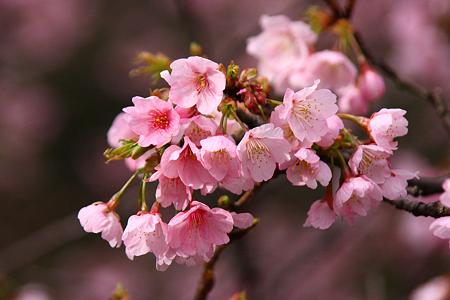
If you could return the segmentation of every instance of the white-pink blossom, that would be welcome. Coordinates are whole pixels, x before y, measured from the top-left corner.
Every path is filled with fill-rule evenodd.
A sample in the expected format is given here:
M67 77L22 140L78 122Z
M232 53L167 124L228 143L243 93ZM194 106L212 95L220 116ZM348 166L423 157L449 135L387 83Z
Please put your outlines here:
M205 168L201 162L201 158L200 149L187 137L185 136L183 148L176 145L172 145L165 150L162 156L159 169L164 176L171 178L179 177L184 184L194 189L200 189L209 184L215 183L216 181Z
M221 136L213 136L200 141L202 147L201 150L201 159L204 166L217 181L223 180L228 174L238 176L239 174L239 165L236 150L236 145L234 141L231 137Z
M143 147L147 147L153 145L157 147L161 147L170 142L173 137L178 133L180 125L179 123L180 119L178 114L174 109L171 103L163 100L155 96L151 96L147 98L135 97L132 99L134 106L127 107L122 110L126 113L126 119L132 131L139 136L138 144Z
M346 86L348 87L343 88L338 91L338 96L339 94L338 101L339 111L343 113L348 113L360 115L364 115L368 112L369 105L362 95L361 90L357 86L353 85Z
M334 115L326 119L328 130L325 135L321 137L321 138L317 143L320 147L325 148L326 148L330 147L338 136L340 132L340 130L344 128L344 125L342 121L337 115Z
M294 135L302 142L306 140L312 142L316 142L328 132L327 119L336 113L338 109L336 102L336 96L330 90L324 89L317 90L318 80L313 85L296 92L287 88L282 104L279 109L279 117L287 121Z
M200 115L196 115L188 120L182 127L184 128L183 132L185 136L189 137L192 142L197 146L200 146L200 141L210 136L215 135L218 128L217 123L213 119Z
M398 169L391 169L389 176L385 179L384 183L380 185L384 197L391 200L397 200L403 198L407 196L407 191L406 189L408 185L408 180L415 178L417 178L417 172L415 173L406 170Z
M450 178L448 178L443 182L442 186L444 190L444 192L440 195L439 199L442 204L448 207L450 207Z
M370 67L366 67L359 76L357 85L361 91L361 93L365 100L369 101L373 101L379 98L384 94L385 90L385 84L382 76Z
M120 223L118 215L114 211L110 209L106 203L101 202L97 202L85 207L84 207L79 211L78 216L80 223L85 231L95 233L101 233L102 238L109 242L111 247L120 247L122 239L121 239L123 231L122 227Z
M206 261L209 260L211 251L218 245L222 245L229 242L228 234L233 228L233 218L229 212L220 208L215 208L211 209L206 205L197 201L193 201L189 210L179 213L172 218L168 224L168 230L167 241L169 246L175 252L177 256L184 257L190 257L198 255Z
M126 253L129 259L133 260L135 256L140 256L152 252L157 258L163 256L168 249L166 241L167 229L167 225L162 220L159 214L155 213L141 212L136 215L132 215L128 220L128 222L123 234L122 239L126 248Z
M290 79L291 84L296 87L304 87L312 85L316 79L320 80L319 88L331 89L335 91L355 83L357 71L355 66L346 55L345 56L342 52L327 50L316 52L309 56L304 63L304 67L302 72L295 73Z
M115 118L112 124L107 133L107 137L108 143L111 147L120 147L121 145L120 140L138 140L138 135L131 130L126 119L126 113L119 113Z
M433 235L441 239L449 240L449 248L450 246L450 216L446 216L446 217L437 218L436 220L431 223L429 228Z
M391 173L390 167L387 159L392 155L392 151L388 151L381 147L374 144L368 145L360 145L352 155L349 161L349 165L352 171L356 175L365 175L371 179L378 184L382 184Z
M294 185L299 186L303 186L305 185L312 189L317 188L317 180L322 186L327 186L330 181L332 176L331 171L327 164L321 161L319 156L311 149L301 148L294 155L295 157L292 162L292 165L287 168L286 174L289 181Z
M165 79L170 86L169 99L174 103L185 108L196 106L199 112L205 114L209 114L216 110L222 99L226 81L225 76L222 72L218 70L219 66L218 64L208 59L196 56L190 57L173 61L170 66L172 72L165 71L161 72L161 77Z
M233 223L234 227L236 227L240 229L246 229L252 225L254 221L254 218L252 214L248 213L241 213L231 212L231 215L233 219Z
M368 123L368 129L372 138L376 144L388 150L393 150L397 149L397 143L394 138L406 135L408 131L407 127L409 122L404 117L407 111L400 109L387 109L383 108L378 112L374 113L371 117Z
M158 170L150 177L149 181L153 181L158 180L158 184L155 195L156 199L161 205L163 207L168 207L173 204L176 210L182 210L186 208L192 199L192 189L184 184L179 177L171 178L164 176L162 172Z
M275 128L273 124L269 123L254 128L249 131L247 131L237 147L237 153L240 161L241 161L244 174L250 176L255 182L267 181L273 176L277 163L282 163L289 160L290 145L284 138L282 129L278 128Z
M280 81L278 77L289 73L293 65L301 65L308 56L310 52L309 47L313 45L317 39L316 35L307 24L301 21L291 21L287 16L271 16L263 15L260 19L260 24L263 30L259 35L249 38L247 44L247 52L258 59L258 70L261 75L265 76L271 81Z
M358 177L353 177L346 179L339 189L336 192L334 204L335 211L347 221L351 224L356 216L366 216L369 210L376 207L381 202L383 198L381 190L373 181L363 175Z
M311 206L307 214L308 216L303 226L306 227L311 227L324 230L329 228L336 220L336 213L332 210L327 202L322 200L316 200Z

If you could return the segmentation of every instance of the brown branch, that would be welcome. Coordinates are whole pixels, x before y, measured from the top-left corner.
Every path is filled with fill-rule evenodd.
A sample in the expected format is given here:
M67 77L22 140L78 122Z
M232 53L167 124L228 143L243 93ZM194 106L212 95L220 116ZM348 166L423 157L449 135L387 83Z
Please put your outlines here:
M420 216L438 218L448 216L450 216L450 209L444 206L438 201L431 203L427 204L422 202L417 201L413 201L404 199L405 200L399 200L391 201L393 200L384 199L383 201L393 206L398 209L406 211L416 216Z
M390 79L400 87L404 89L410 93L429 102L434 108L436 112L440 118L447 131L450 133L450 112L446 102L440 95L438 89L434 89L429 91L421 87L419 87L404 80L399 76L393 68L383 62L376 59L374 57L370 52L364 43L360 35L356 31L354 35L357 42L363 54L370 64L371 64L387 75Z
M338 18L342 17L343 16L343 12L342 14L341 9L338 4L336 0L324 0L324 1L327 5L332 11L334 15Z
M218 246L215 251L211 260L204 264L204 269L199 283L197 289L194 299L197 300L203 300L207 299L209 293L212 289L214 285L215 281L214 270L215 265L220 255L226 247L234 241L240 239L256 226L260 220L255 219L250 227L240 230L233 232L229 235L230 239L229 243L225 245Z
M344 14L345 18L350 19L356 3L356 0L348 0L347 5L346 5Z

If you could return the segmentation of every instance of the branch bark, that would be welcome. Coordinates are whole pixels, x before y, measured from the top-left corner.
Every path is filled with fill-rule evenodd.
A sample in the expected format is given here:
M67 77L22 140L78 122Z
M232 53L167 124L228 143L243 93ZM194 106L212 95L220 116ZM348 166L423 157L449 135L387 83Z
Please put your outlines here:
M406 211L416 216L420 216L438 218L448 216L450 216L450 209L444 206L438 201L431 203L427 204L422 202L407 200L406 199L393 201L392 200L384 199L384 202L389 204L393 206L398 209Z

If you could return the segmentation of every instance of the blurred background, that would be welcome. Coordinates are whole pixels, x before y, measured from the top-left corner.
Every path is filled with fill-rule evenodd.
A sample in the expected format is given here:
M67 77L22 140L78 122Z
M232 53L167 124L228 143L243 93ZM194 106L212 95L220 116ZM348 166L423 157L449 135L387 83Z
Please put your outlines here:
M294 19L302 19L309 4L322 5L321 1L281 0L169 0L165 1L147 0L121 1L99 0L0 0L0 250L0 299L31 300L64 299L108 299L120 281L129 292L130 299L192 299L202 266L190 267L174 265L163 273L155 271L153 255L148 255L129 262L122 249L111 249L99 236L84 233L75 216L79 209L95 201L106 200L120 187L129 174L122 162L104 163L102 152L107 147L106 132L116 114L136 95L147 96L151 84L148 78L132 78L128 76L134 56L140 51L162 52L173 58L188 56L189 42L199 42L212 60L226 63L233 59L242 66L254 66L256 62L245 53L246 39L260 31L258 20L261 14L284 14ZM246 289L249 299L406 299L417 286L436 276L450 273L450 255L447 242L433 238L428 230L429 219L413 217L384 204L368 217L361 219L354 225L336 224L327 232L302 227L308 207L321 193L293 187L282 177L265 186L246 208L262 221L248 236L227 248L217 266L217 281L209 299L228 299L236 292ZM374 55L392 65L403 77L429 88L439 86L446 96L450 91L450 0L361 1L356 4L353 20ZM449 172L449 140L433 109L423 100L403 92L387 80L388 92L371 110L386 107L399 107L408 110L409 134L400 140L400 148L394 166L420 171L421 176L438 176ZM123 221L136 210L135 194L131 190L119 211Z

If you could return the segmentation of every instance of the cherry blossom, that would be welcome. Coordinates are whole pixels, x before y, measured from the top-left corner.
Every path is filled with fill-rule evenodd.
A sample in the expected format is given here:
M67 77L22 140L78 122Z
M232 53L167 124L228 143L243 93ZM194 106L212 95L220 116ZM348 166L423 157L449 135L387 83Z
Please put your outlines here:
M287 168L286 174L289 181L294 185L301 186L305 185L312 189L317 188L317 180L324 186L328 185L330 181L332 176L331 171L327 164L321 161L319 156L311 149L301 148L294 154L295 158L292 165Z
M168 207L173 204L176 210L184 210L192 199L192 189L184 184L179 177L170 178L163 175L161 171L157 171L150 177L149 181L153 181L158 180L158 184L155 195L156 199L161 205L163 207Z
M327 202L322 200L316 200L311 206L307 214L308 216L304 224L304 227L313 227L319 229L323 229L321 230L327 229L335 222L336 218L336 213L332 210Z
M151 96L147 98L135 97L132 99L134 106L124 108L123 111L127 114L126 119L132 131L139 135L138 144L143 147L147 147L154 144L157 147L161 147L166 144L178 133L179 127L179 115L173 108L171 103L163 100L155 96Z
M101 202L97 202L92 204L81 209L78 214L78 218L83 228L86 232L99 233L101 232L101 235L104 240L108 241L111 247L120 247L122 239L121 239L123 231L122 227L120 223L118 215L114 211L110 209L106 203Z
M352 171L355 175L362 174L373 180L375 183L380 184L385 182L386 178L390 176L391 172L387 159L391 156L391 152L386 150L383 148L373 144L368 145L360 145L351 157L349 161L349 165Z
M201 159L204 166L217 181L221 181L229 174L239 174L239 167L236 150L236 144L231 138L224 136L214 136L201 140Z
M141 212L136 215L132 215L128 220L128 222L123 234L122 239L126 248L126 254L130 260L134 260L134 256L140 256L150 252L154 253L156 257L162 257L168 249L166 241L167 225L162 220L159 214L153 213Z
M362 72L358 79L358 86L361 91L361 93L365 100L370 101L375 100L379 98L384 94L385 90L385 84L382 76L380 75L370 67L365 67Z
M187 127L183 131L184 135L190 138L190 139L196 146L200 146L200 141L206 138L215 134L218 127L214 120L208 118L201 115L197 115L189 119L189 121L182 127Z
M442 204L448 207L450 207L450 178L448 178L443 182L442 186L444 190L444 192L440 195L439 199Z
M241 213L231 212L231 215L233 219L233 225L238 228L241 229L246 229L252 225L254 220L254 218L252 214L248 213Z
M408 131L407 127L409 122L404 118L406 111L401 109L387 109L383 108L378 112L374 113L371 117L368 123L368 129L371 136L377 145L381 146L387 150L393 150L397 149L397 143L394 138L406 135Z
M222 72L218 70L219 65L211 60L196 56L175 60L170 64L171 72L165 71L161 72L161 77L167 81L170 86L169 99L174 103L185 108L196 106L199 112L204 114L208 114L216 110L223 97L223 91L225 87L225 76Z
M368 109L368 102L364 98L361 92L360 88L354 85L350 85L346 87L339 90L339 97L338 99L339 111L345 113L361 114L363 115L367 113Z
M326 148L330 147L338 136L340 132L340 130L344 128L344 125L342 121L338 116L334 115L326 119L328 130L325 135L321 137L321 139L316 143L321 147Z
M347 221L351 223L354 221L355 216L366 216L369 210L377 206L382 200L383 196L380 188L370 179L363 175L359 177L352 177L345 180L345 181L337 191L335 197L335 203L337 214L343 217Z
M406 170L398 169L391 169L390 176L386 178L385 182L380 186L382 190L384 197L391 200L396 200L407 197L407 191L406 189L408 185L408 180L415 178L417 178L417 174Z
M273 124L269 123L254 128L249 131L247 131L237 147L237 153L240 161L241 161L244 174L248 174L255 182L267 181L273 176L277 163L282 163L289 160L290 145L283 137L283 131L279 128L275 128Z
M189 210L177 214L168 222L168 231L167 240L168 244L176 253L179 257L189 257L197 255L206 261L210 258L210 254L214 246L225 244L229 242L228 234L233 228L233 218L229 212L220 208L215 208L211 209L206 205L200 202L193 201Z
M296 92L290 89L287 90L284 96L283 103L280 109L279 117L286 120L295 136L301 141L307 140L311 142L316 142L328 132L327 119L336 113L338 109L336 102L336 97L330 90L324 89L316 90L319 83L318 79L313 85Z
M121 146L120 140L138 140L138 135L131 130L126 119L126 113L119 113L115 118L112 124L107 133L107 137L108 143L111 147L117 147Z
M433 235L441 239L444 239L449 240L449 248L450 246L450 216L445 216L447 217L442 217L437 219L431 223L429 228Z

